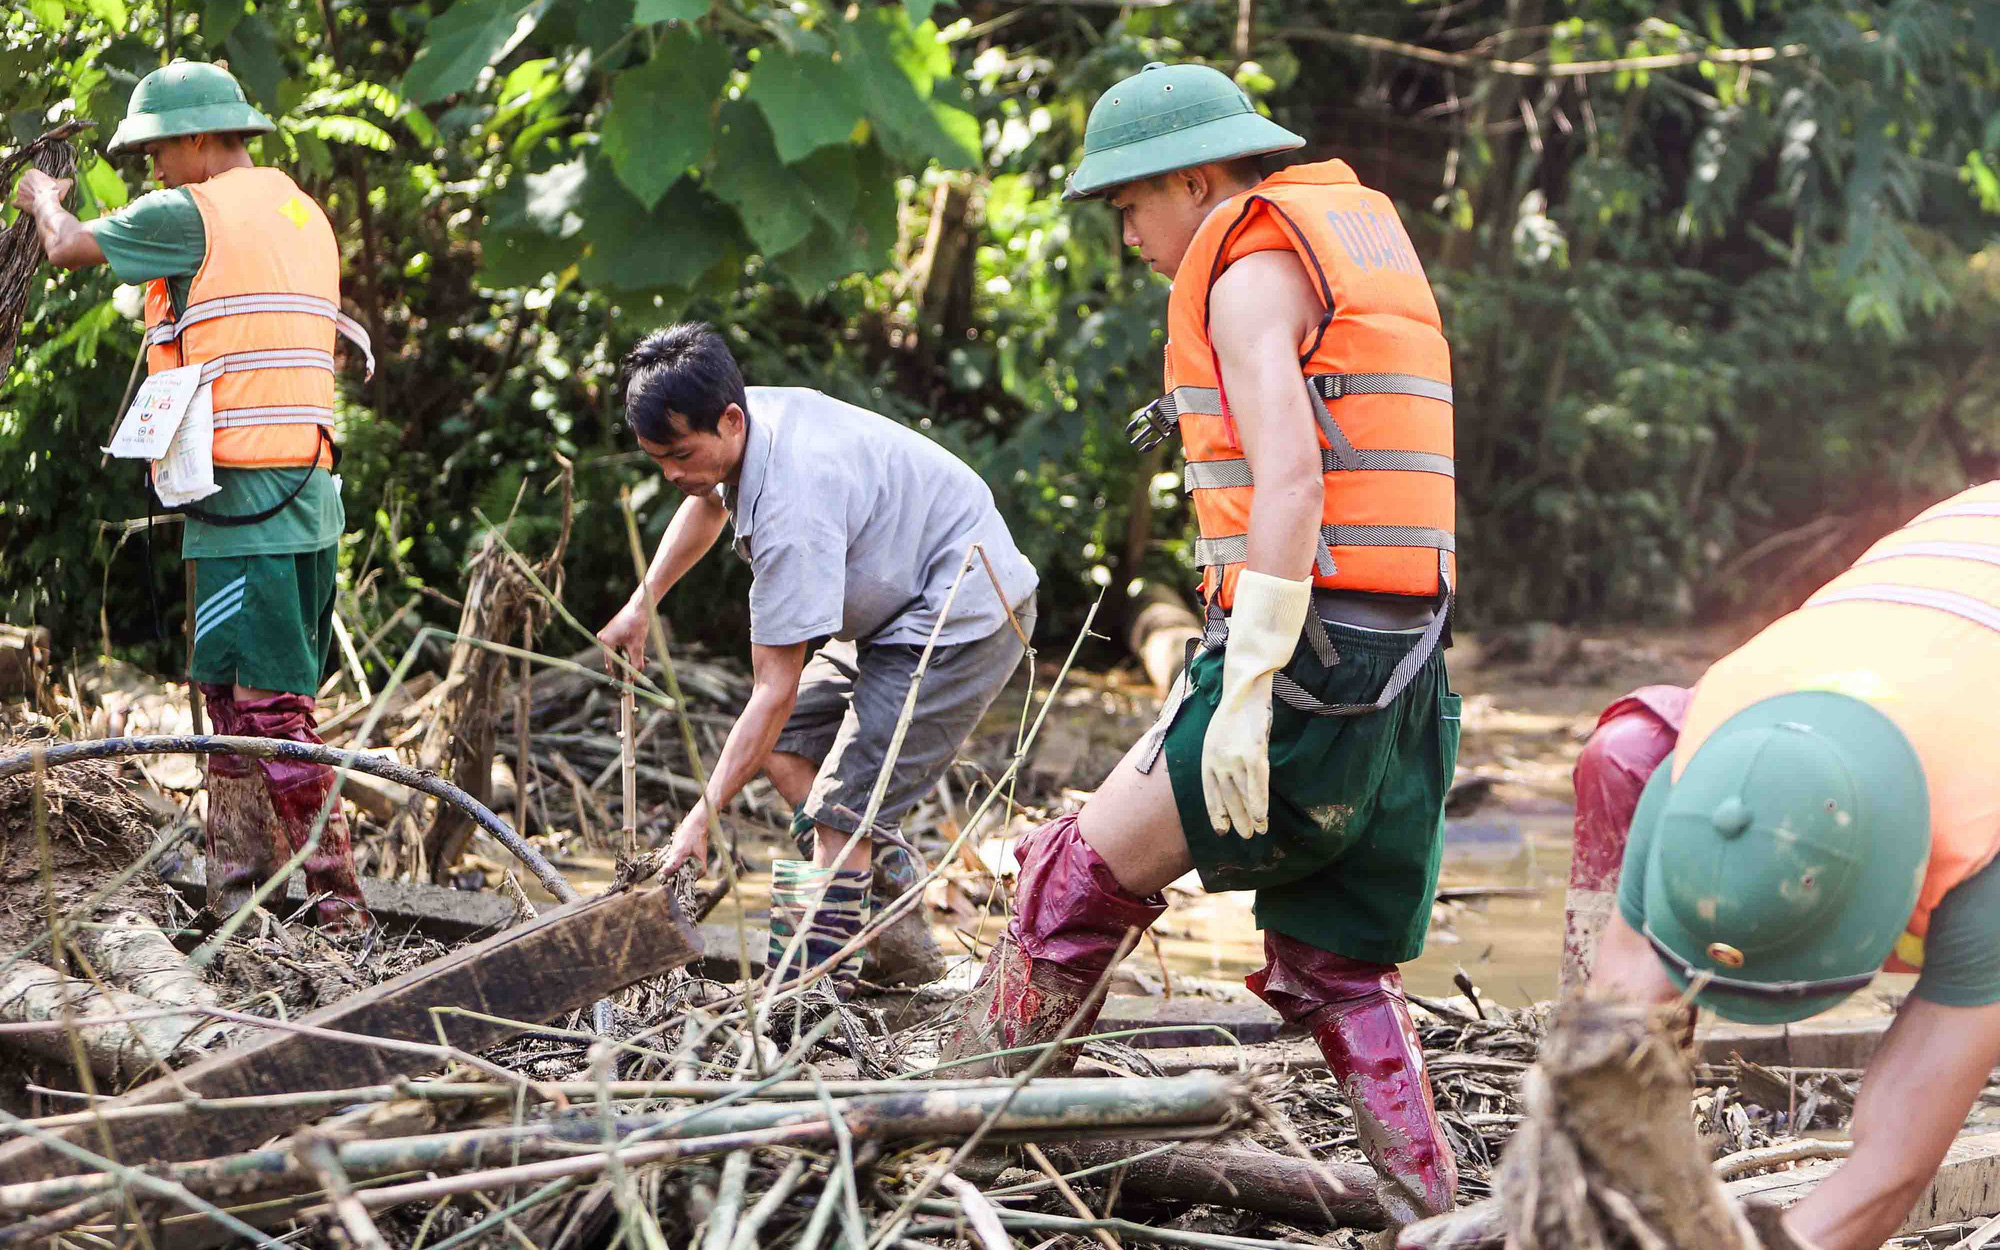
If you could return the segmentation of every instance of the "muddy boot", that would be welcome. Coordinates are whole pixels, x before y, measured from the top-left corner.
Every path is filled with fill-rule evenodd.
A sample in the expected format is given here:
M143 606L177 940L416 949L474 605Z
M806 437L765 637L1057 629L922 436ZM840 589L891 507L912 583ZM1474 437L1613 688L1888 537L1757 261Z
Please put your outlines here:
M243 905L257 888L270 878L287 856L278 839L278 822L255 761L242 756L217 754L207 756L205 839L208 911L218 918L226 918ZM231 685L202 683L200 687L215 735L232 735L240 732Z
M941 1064L1020 1047L1042 1046L1053 1040L1074 1017L1083 1016L1071 1036L1088 1033L1103 1002L1091 996L1129 932L1147 929L1166 909L1162 895L1140 899L1121 889L1107 864L1081 837L1073 813L1043 827L1020 843L1015 917L991 953L940 1054ZM945 1075L954 1078L1018 1074L1034 1062L1038 1054L1031 1051L955 1065ZM1077 1052L1072 1046L1042 1070L1051 1076L1072 1070Z
M367 911L353 862L348 825L342 807L335 802L327 816L316 847L303 866L307 891L318 896L313 918L324 929L358 931L374 924ZM278 759L256 760L282 835L284 856L288 858L306 845L335 781L336 771L328 765ZM320 745L311 697L285 693L258 700L238 702L236 709L241 734Z
M1456 1161L1438 1119L1421 1052L1396 966L1352 960L1269 931L1265 936L1267 967L1245 979L1249 987L1289 1022L1308 1027L1355 1114L1361 1147L1382 1181L1378 1197L1393 1224L1399 1225L1442 1213L1454 1205L1457 1182Z
M889 924L868 948L861 975L865 981L882 986L926 984L942 977L946 972L945 959L932 931L922 901ZM879 915L916 884L921 875L918 863L904 847L891 842L877 840L872 849L873 871L871 890L874 913Z
M793 983L805 972L826 962L862 930L869 915L870 870L840 870L801 860L779 860L773 862L767 969L777 969L795 935L805 926L805 940L773 983L773 989ZM861 969L863 954L858 950L844 959L822 983L828 983L841 1002L852 997Z

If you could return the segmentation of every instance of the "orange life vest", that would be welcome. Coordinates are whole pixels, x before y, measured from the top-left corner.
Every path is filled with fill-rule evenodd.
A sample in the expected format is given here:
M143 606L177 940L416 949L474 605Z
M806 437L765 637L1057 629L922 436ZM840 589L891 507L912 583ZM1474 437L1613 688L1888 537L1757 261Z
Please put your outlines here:
M1177 424L1185 447L1185 479L1199 528L1196 556L1208 602L1227 608L1246 555L1253 486L1207 327L1211 287L1229 265L1254 251L1285 250L1296 252L1324 301L1326 316L1298 353L1316 412L1324 486L1322 525L1313 581L1318 587L1428 597L1446 596L1455 582L1455 475L1450 357L1434 295L1392 202L1359 183L1350 167L1338 160L1287 168L1217 206L1198 230L1178 269L1169 301L1164 397L1143 415L1161 432Z
M371 375L374 365L366 331L340 311L339 252L332 228L320 207L280 170L258 167L234 169L188 187L203 218L207 255L190 288L187 305L176 318L165 279L149 282L146 297L148 367L152 372L198 363L212 389L214 416L213 461L220 468L331 467L330 433L334 424L334 338L337 331L362 349Z
M1972 488L1928 509L1872 546L1852 567L1706 672L1696 690L1674 755L1676 772L1715 728L1737 711L1773 695L1799 690L1832 690L1864 700L1890 718L1910 741L1922 764L1930 802L1931 848L1916 906L1888 967L1905 971L1921 967L1930 918L1945 895L2000 854L2000 777L1990 753L2000 735L2000 711L1988 694L2000 674L2000 481Z

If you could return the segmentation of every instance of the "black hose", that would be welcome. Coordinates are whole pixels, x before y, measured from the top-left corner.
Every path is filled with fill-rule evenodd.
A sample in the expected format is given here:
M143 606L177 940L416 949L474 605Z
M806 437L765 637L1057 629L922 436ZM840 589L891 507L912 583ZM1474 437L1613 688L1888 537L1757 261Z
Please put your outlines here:
M461 810L517 857L555 898L567 904L583 898L549 861L487 807L455 785L431 773L376 756L290 740L218 735L156 735L59 743L0 758L0 780L33 771L38 767L54 767L77 762L136 755L193 754L227 754L325 765L374 775L428 794Z

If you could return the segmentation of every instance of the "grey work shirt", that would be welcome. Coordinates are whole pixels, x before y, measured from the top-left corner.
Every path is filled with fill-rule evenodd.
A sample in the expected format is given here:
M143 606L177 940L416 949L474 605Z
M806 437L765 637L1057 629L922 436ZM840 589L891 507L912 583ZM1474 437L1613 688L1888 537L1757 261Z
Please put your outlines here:
M939 637L940 644L969 644L1007 626L1007 609L1026 600L1039 584L1035 569L1016 547L985 482L964 462L923 435L879 415L806 388L749 387L745 453L737 488L721 491L735 530L734 548L752 565L751 642L761 646L785 646L827 636L885 644L926 642L972 543L981 544L1005 595L1004 603L978 561L966 576Z

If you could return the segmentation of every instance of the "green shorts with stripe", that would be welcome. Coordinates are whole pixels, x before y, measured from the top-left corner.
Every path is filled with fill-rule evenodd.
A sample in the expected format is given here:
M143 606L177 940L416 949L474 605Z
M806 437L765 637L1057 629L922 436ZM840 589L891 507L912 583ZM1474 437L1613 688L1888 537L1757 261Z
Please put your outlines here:
M238 685L248 688L313 695L320 685L332 644L332 621L338 564L338 545L294 554L195 558L195 612L192 672L194 681Z
M1399 697L1382 711L1350 718L1314 717L1275 699L1271 734L1269 831L1252 839L1212 831L1200 778L1203 739L1218 702L1224 664L1220 650L1203 650L1191 666L1189 689L1166 736L1164 755L1184 834L1204 887L1212 891L1254 890L1257 924L1331 952L1368 962L1397 963L1417 957L1424 945L1442 852L1443 800L1454 773L1460 734L1460 698L1450 691L1442 650L1434 653ZM1333 667L1322 666L1303 640L1285 671L1309 693L1328 704L1373 702L1396 664L1419 640L1420 634L1375 631L1329 622L1326 629L1340 657Z

